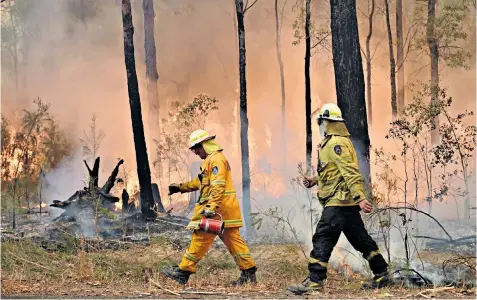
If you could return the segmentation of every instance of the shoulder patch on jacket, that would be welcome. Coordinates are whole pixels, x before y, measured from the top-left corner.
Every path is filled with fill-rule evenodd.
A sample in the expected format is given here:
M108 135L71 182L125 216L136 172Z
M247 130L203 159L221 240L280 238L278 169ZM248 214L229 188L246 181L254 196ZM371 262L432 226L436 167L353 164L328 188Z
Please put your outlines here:
M218 167L216 166L215 165L212 169L212 173L213 175L217 175L218 171Z
M334 147L334 151L337 155L341 155L342 151L341 146L339 145L335 145Z

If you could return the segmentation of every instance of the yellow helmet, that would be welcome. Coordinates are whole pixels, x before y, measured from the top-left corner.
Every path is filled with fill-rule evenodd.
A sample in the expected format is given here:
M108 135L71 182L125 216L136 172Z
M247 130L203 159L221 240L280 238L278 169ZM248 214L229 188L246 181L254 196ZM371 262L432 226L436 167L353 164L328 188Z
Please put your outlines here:
M200 129L191 133L190 138L190 148L192 148L208 140L213 139L215 138L215 134L214 136L210 136L209 133L204 130Z
M323 105L319 112L318 121L325 119L333 121L344 121L340 108L335 104L331 103L326 103L328 104Z

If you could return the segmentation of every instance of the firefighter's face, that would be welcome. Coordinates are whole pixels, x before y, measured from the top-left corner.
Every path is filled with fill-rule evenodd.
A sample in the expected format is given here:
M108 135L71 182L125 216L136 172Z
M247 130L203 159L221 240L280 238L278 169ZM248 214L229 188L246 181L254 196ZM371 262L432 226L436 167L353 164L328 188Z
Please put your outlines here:
M191 151L202 159L205 159L207 156L207 154L202 146L203 145L199 145L191 149Z

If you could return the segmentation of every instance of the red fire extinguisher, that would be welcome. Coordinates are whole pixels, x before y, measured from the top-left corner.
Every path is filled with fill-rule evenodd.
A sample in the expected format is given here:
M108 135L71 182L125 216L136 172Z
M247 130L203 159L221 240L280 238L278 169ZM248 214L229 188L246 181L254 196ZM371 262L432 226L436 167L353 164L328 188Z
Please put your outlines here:
M205 218L207 217L203 216L199 224L199 228L206 232L215 234L220 235L222 235L224 231L224 222L222 221L222 217L220 214L216 214L220 217L220 220Z

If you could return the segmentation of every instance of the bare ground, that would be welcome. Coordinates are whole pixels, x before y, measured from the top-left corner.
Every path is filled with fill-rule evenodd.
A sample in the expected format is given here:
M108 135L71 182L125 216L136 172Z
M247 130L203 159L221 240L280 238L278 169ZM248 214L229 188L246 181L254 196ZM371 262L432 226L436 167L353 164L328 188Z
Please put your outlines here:
M231 298L364 298L368 299L385 298L429 298L454 299L458 298L475 299L476 289L467 290L463 288L409 289L395 287L374 291L361 291L359 287L364 278L357 274L346 277L331 269L325 289L313 294L299 297L284 291L288 285L300 282L306 275L306 259L295 245L255 245L251 247L252 254L258 263L258 285L235 288L230 286L230 281L237 278L239 274L231 257L224 248L213 248L201 262L197 272L185 287L179 285L161 275L160 271L164 266L178 263L185 249L171 245L165 239L152 239L150 246L136 245L128 249L120 250L103 250L90 253L75 249L67 249L63 251L47 252L28 240L2 243L1 297L6 298L67 298L86 297L109 298L214 298L218 299ZM145 273L152 273L152 283Z

